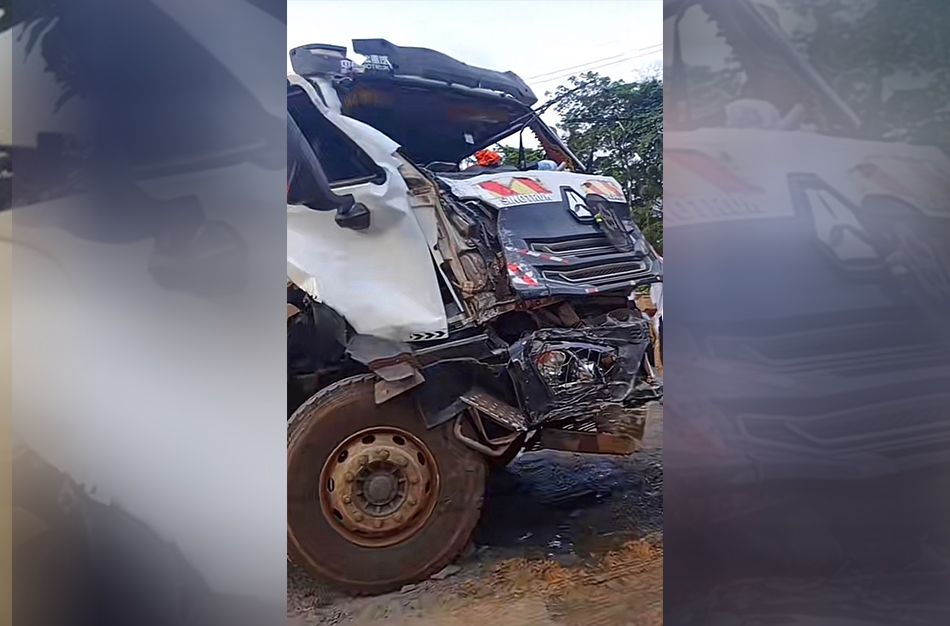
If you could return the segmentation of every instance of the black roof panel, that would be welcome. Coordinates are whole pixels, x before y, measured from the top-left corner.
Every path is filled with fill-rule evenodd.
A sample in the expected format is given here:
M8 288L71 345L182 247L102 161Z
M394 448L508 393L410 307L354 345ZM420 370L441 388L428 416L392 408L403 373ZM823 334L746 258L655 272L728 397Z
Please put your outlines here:
M512 71L500 72L471 66L439 52L423 48L397 46L384 39L353 39L353 48L356 53L366 56L376 55L386 56L395 76L410 76L466 86L473 88L482 88L501 92L509 95L521 103L529 107L537 103L537 98L528 85Z

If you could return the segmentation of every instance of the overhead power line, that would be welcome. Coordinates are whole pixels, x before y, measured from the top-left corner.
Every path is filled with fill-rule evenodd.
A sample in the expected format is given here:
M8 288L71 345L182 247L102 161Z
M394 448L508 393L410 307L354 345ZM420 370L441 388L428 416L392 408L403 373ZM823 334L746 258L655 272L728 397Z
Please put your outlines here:
M644 57L662 51L662 44L657 44L643 49L641 53L591 67L587 67L580 71L591 71ZM568 77L577 72L576 68L565 68L570 71L562 70L559 75L549 77L543 80L533 81L534 85L544 84Z
M537 75L526 78L526 81L539 79L553 74L557 74L567 70L571 70L588 65L610 60L615 59L629 53L637 51L635 50L625 50L623 52L604 58L586 62L573 66L550 71Z
M609 61L631 53L637 53L647 51L654 48L663 48L661 43L642 48L629 50L608 57L579 64L574 66L557 69L527 78L526 81L530 81L573 70L605 61Z
M606 42L602 42L591 47L594 49L600 48L612 45L619 43L623 41L629 41L629 36L621 38Z

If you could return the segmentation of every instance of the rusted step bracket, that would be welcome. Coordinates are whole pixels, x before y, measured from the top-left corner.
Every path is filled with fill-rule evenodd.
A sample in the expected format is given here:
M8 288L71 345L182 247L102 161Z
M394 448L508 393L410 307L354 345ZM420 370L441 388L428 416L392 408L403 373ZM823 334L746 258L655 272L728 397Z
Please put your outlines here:
M522 412L484 391L474 390L461 396L460 399L468 408L457 416L454 427L454 435L466 445L490 457L502 457L528 428ZM491 438L483 425L483 416L487 417L510 432L504 436ZM467 415L476 432L477 440L464 434L463 427L463 419Z
M571 431L555 429L543 429L539 432L536 444L537 449L545 449L594 454L626 455L636 452L640 447L640 441L632 436Z
M520 410L498 399L486 392L475 390L459 397L465 404L483 414L507 429L519 432L527 432L527 426L524 416Z

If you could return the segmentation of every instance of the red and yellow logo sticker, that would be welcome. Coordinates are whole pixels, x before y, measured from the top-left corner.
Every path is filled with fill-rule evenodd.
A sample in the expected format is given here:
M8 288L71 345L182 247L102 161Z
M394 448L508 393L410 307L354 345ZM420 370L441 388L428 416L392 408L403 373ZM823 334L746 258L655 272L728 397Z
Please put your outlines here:
M625 201L624 195L618 186L612 182L600 180L594 180L586 182L582 186L585 193L601 195L610 200Z
M892 156L870 156L851 171L852 178L862 196L875 195L891 196L905 201L922 210L945 215L950 212L950 171L937 162L914 157Z
M701 151L682 149L667 150L663 153L666 166L664 181L664 224L668 227L691 223L702 223L770 216L764 202L764 190L738 174L722 159L713 157Z
M479 188L489 193L493 199L499 200L503 204L523 204L535 202L548 202L554 200L553 193L538 180L526 177L513 177L506 184L498 180L492 180L476 183Z
M666 197L705 196L718 193L725 194L755 195L764 194L763 190L740 177L722 162L702 152L691 150L674 149L665 151L664 157L669 165L667 182L674 183L665 186L664 193Z

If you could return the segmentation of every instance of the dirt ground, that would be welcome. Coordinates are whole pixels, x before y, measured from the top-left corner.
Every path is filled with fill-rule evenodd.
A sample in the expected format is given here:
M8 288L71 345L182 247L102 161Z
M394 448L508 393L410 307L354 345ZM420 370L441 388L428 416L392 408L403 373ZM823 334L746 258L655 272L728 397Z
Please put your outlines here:
M663 569L663 526L662 405L652 405L643 451L626 459L545 451L520 456L509 468L493 477L472 548L445 571L447 577L409 586L400 592L367 598L348 598L310 580L302 570L288 566L288 618L301 626L359 625L422 626L650 626L662 623Z

